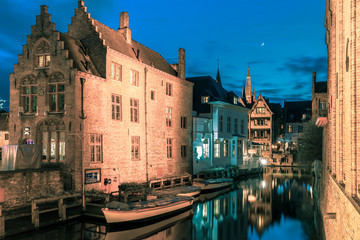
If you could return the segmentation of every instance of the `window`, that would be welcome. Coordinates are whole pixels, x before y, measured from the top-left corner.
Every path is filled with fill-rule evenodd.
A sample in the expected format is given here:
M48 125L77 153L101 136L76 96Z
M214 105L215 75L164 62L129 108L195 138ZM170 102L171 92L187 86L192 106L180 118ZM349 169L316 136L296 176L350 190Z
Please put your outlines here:
M236 140L232 140L231 143L232 141L232 156L235 157L236 144Z
M137 99L132 99L131 97L130 102L130 118L131 122L138 123L139 123L139 100Z
M6 133L5 134L4 140L9 140L9 135L10 134Z
M303 132L303 125L298 125L298 132L301 133Z
M224 150L223 148L224 152L224 157L228 157L229 155L229 140L224 140Z
M112 102L112 119L117 120L122 120L122 116L121 111L122 111L121 106L122 99L120 95L111 94L113 95L111 96Z
M242 144L241 140L238 139L237 142L237 158L240 158L242 155Z
M231 118L229 117L227 117L227 132L230 133L231 131Z
M187 156L187 146L185 145L181 145L181 156L182 158L186 158Z
M102 161L102 154L103 156L102 147L102 134L90 134L90 162L95 163L101 163Z
M166 107L166 125L167 127L171 127L171 122L172 108L170 107Z
M60 112L65 110L65 87L64 83L52 83L48 85L49 87L49 103L50 111L55 112Z
M166 83L166 95L171 96L172 96L173 86L171 83Z
M134 86L139 86L139 72L131 69L130 72L130 84Z
M153 89L151 92L151 100L155 100L155 91Z
M263 107L257 107L256 109L256 113L259 114L265 114L265 108Z
M238 133L238 120L236 117L234 120L234 133Z
M203 157L205 158L209 158L209 141L206 137L206 139L204 139L203 144Z
M28 86L22 86L22 90L21 95L22 99L22 103L24 110L25 113L37 112L37 86L30 85Z
M172 140L171 138L167 138L166 140L167 154L167 158L171 158L173 157L172 146Z
M119 64L112 62L111 67L111 79L115 80L122 81L122 66Z
M319 110L326 110L326 102L322 101L320 101L319 104Z
M222 132L223 130L223 117L221 114L219 117L219 131Z
M234 97L233 102L235 105L236 105L238 101L237 97Z
M214 157L216 158L220 158L220 141L221 140L217 139L214 144Z
M50 65L50 54L37 54L36 57L37 60L37 64L36 64L38 68L40 68L49 67Z
M181 127L182 129L186 129L187 127L187 117L181 117Z
M140 160L140 137L138 136L132 136L131 139L131 160Z
M201 98L201 102L204 103L208 103L209 102L209 98L211 97L208 96L202 96Z
M293 126L292 125L288 125L288 133L292 133L293 131Z
M42 148L41 156L43 162L54 162L65 161L65 131L64 133L65 126L63 122L56 122L51 120L49 121L45 121L39 124L40 136L40 140Z
M241 120L241 127L240 125L241 130L241 134L244 134L244 120Z

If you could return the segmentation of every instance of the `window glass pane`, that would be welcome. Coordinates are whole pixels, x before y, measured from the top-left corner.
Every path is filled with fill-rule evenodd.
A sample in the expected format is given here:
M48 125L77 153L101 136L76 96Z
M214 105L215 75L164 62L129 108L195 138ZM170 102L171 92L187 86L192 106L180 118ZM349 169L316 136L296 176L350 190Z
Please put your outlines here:
M34 96L32 102L32 111L36 111L37 107L37 98L38 97Z
M48 136L48 132L43 132L42 135L42 159L45 160L47 159L47 146Z
M64 94L60 94L59 97L59 110L64 110L65 102L64 97L65 99L65 95Z
M58 85L58 91L60 92L64 92L65 90L65 85Z
M51 97L51 110L54 111L56 110L56 95L50 95Z
M33 87L32 89L32 93L35 94L37 93L37 87Z
M51 132L50 149L50 158L51 160L55 160L56 156L56 132Z
M46 66L49 66L50 64L50 55L46 55Z
M60 132L59 150L59 160L64 161L65 159L65 132Z

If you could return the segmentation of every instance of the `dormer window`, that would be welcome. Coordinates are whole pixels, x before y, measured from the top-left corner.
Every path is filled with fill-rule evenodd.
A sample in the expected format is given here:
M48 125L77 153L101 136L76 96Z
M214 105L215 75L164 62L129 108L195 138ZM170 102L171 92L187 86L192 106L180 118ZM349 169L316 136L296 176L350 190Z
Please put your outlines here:
M49 67L50 65L50 54L40 54L35 56L37 56L37 67L40 68Z
M209 101L209 96L202 96L201 102L204 103L208 103Z

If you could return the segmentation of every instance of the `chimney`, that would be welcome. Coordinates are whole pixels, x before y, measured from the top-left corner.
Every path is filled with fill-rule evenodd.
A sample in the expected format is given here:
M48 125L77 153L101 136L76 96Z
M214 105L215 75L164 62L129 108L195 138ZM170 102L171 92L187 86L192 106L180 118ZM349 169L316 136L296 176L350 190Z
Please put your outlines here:
M316 82L316 72L313 72L312 75L312 90L314 94L315 92L316 88L315 90Z
M41 5L41 14L47 14L48 12L48 6L44 5Z
M127 43L131 44L131 31L129 27L129 16L128 12L121 12L120 17L120 28L117 30L121 33L122 33L125 38L125 39L127 42Z
M179 48L179 56L178 73L178 77L185 80L185 50L181 48Z

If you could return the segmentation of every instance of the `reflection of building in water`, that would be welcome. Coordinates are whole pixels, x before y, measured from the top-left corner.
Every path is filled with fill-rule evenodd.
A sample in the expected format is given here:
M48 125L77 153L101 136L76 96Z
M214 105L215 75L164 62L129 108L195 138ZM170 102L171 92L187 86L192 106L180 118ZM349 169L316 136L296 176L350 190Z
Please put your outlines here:
M261 236L264 230L271 224L272 220L272 190L270 184L264 180L263 180L259 189L255 190L252 195L249 195L248 199L251 203L248 210L248 215L249 223L254 226L260 236Z
M247 212L247 202L243 199L247 199L241 190L236 190L210 201L206 202L197 206L194 212L193 223L193 239L246 239L247 235L247 217L245 213Z

